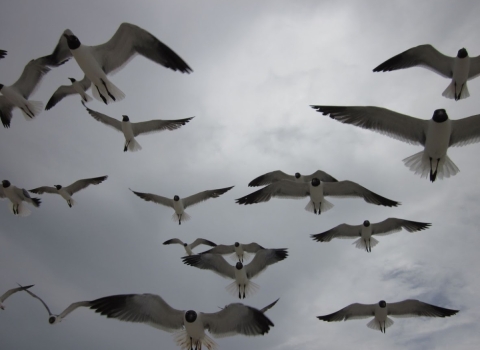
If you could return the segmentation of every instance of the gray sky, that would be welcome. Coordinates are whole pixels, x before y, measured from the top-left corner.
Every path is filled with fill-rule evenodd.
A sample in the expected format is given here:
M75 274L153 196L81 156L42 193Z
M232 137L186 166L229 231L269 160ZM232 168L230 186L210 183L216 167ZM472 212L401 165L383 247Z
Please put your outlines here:
M265 337L234 336L215 340L221 349L313 349L324 348L471 349L480 342L479 267L479 144L449 149L448 154L461 171L456 176L433 184L410 171L400 161L422 149L381 135L334 121L309 108L310 104L378 106L428 120L435 109L444 108L453 120L479 114L480 79L468 82L471 98L457 102L440 96L450 81L420 67L391 73L372 73L372 69L387 59L413 46L429 43L451 57L463 46L474 56L478 56L479 4L475 1L371 1L251 1L233 2L212 1L138 2L98 1L28 1L3 3L0 15L0 47L9 53L0 63L0 82L8 86L16 80L28 60L51 53L64 29L70 28L85 45L97 45L109 39L123 21L141 26L169 46L191 66L195 73L186 75L167 70L139 56L110 79L127 95L123 101L106 106L95 100L88 107L117 118L126 113L132 121L196 117L180 130L138 137L143 151L123 154L123 135L92 119L76 97L70 97L28 122L17 108L13 114L11 129L0 129L0 177L27 189L45 185L68 184L80 178L109 175L107 182L75 194L76 205L71 210L59 196L42 195L42 206L25 219L13 216L7 209L8 201L0 201L0 293L19 284L30 284L57 314L71 303L115 294L150 293L160 294L173 308L211 312L237 300L224 290L231 281L183 264L181 246L162 246L162 242L175 236L189 242L200 236L220 244L256 242L270 248L289 248L289 257L254 279L261 289L244 303L259 308L280 297L279 303L267 313L275 325ZM8 300L0 316L0 338L4 349L176 349L172 335L145 325L106 319L87 309L77 310L59 324L51 326L40 302L19 293ZM277 169L308 174L320 168L337 178L355 181L383 196L403 203L397 208L378 207L357 199L331 199L335 207L318 217L304 210L307 200L281 200L241 207L233 200L256 190L246 186L255 177ZM365 327L369 319L335 323L320 322L315 316L329 314L352 303L393 302L411 298L462 311L447 319L397 319L385 335ZM380 238L370 255L354 247L349 239L317 244L308 236L344 223L359 224L366 219L375 222L394 217L433 223L431 229L416 233L402 232ZM186 210L192 218L180 226L171 220L172 210L143 201L127 189L173 197L234 185L233 189L222 196ZM46 102L58 86L69 83L67 77L83 78L74 60L49 73L31 99Z

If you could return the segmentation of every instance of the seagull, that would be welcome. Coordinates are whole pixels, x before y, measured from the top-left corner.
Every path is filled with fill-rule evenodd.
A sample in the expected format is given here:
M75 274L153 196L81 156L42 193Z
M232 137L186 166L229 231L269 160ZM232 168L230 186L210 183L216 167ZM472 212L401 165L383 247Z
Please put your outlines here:
M139 135L158 131L169 130L175 130L186 124L195 117L173 120L154 120L143 122L131 123L129 118L127 115L123 115L122 122L106 115L90 109L84 105L90 115L95 119L119 131L123 132L125 138L124 153L128 150L133 152L142 149L139 143L134 138Z
M309 196L310 198L305 210L319 215L324 212L332 208L333 204L326 200L323 196L354 197L361 197L368 203L390 207L399 205L400 203L381 196L367 189L352 181L326 182L322 182L317 178L313 178L310 183L305 182L301 183L285 180L278 181L271 184L246 196L236 199L236 203L245 205L269 201L272 197L289 198L303 198Z
M31 198L27 190L18 188L14 186L7 180L2 180L2 187L0 187L0 198L8 198L10 201L10 208L14 215L27 216L31 214L30 210L21 203L24 201L36 207L40 207L41 200L38 198Z
M233 260L237 260L243 263L249 256L248 252L254 254L261 250L265 249L265 248L256 243L253 242L249 244L240 244L239 242L235 242L234 245L219 245L209 250L199 253L202 254L220 254L218 255L232 254Z
M5 128L9 128L12 115L12 109L17 106L22 112L26 120L32 119L42 111L43 107L43 103L39 101L34 101L28 100L29 96L33 93L44 75L50 71L50 68L42 64L39 59L35 60L31 60L25 67L19 79L13 84L9 86L0 85L0 91L3 96L0 96L0 118Z
M171 216L174 221L178 220L180 226L182 220L186 221L190 219L190 216L183 210L191 206L197 204L211 198L216 198L233 188L234 186L225 188L210 190L203 191L185 198L181 198L177 195L172 199L157 195L149 193L136 192L130 189L136 195L146 201L151 201L158 204L173 208L176 212Z
M259 287L258 285L249 280L253 278L266 269L268 266L283 260L289 255L286 248L280 249L265 249L258 251L250 263L245 265L238 261L235 266L230 265L221 255L213 254L201 254L182 257L183 262L188 265L196 267L200 269L206 269L211 270L216 273L225 278L235 279L232 283L226 287L226 290L233 295L238 294L239 299L253 295Z
M407 50L389 59L372 70L375 72L384 72L413 67L417 66L426 68L446 78L453 79L442 95L447 98L458 100L466 98L470 96L466 82L480 75L480 56L474 57L469 57L467 50L463 48L459 50L456 57L450 57L442 54L429 44L425 44Z
M69 207L71 208L75 203L75 202L71 197L73 194L91 185L96 185L101 183L109 177L107 176L102 176L100 177L83 179L76 181L70 185L63 187L60 185L55 185L54 187L44 186L29 190L31 192L37 194L50 193L59 195L66 200Z
M383 332L395 322L387 316L400 317L418 317L422 316L429 317L448 317L456 314L460 310L447 309L412 299L408 299L400 302L392 303L387 304L383 299L377 304L366 304L354 303L334 313L323 316L318 316L317 318L324 321L331 322L353 319L374 317L367 325L369 328Z
M84 92L89 89L91 85L91 81L85 75L83 79L79 81L73 78L68 78L72 84L70 85L63 85L59 87L51 97L47 103L45 110L48 110L52 108L59 102L64 98L70 95L75 94L79 94L81 97L83 102L87 103L93 99L89 95Z
M451 120L444 109L436 109L431 120L423 120L378 107L360 107L354 106L350 107L336 106L310 106L319 112L343 123L350 124L375 131L405 142L424 146L424 150L402 160L410 170L426 178L429 174L430 181L434 182L437 177L441 179L453 176L460 171L447 155L447 148L453 146L462 146L480 141L480 114L457 120Z
M381 222L372 224L367 220L364 221L362 225L354 225L342 224L322 233L311 235L311 238L319 242L329 242L334 238L340 238L353 239L359 237L354 243L358 249L364 249L368 252L371 252L371 248L378 244L378 240L372 237L372 235L386 235L401 231L403 227L409 232L414 232L428 229L431 225L431 223L426 223L418 222L395 218L389 218Z
M4 58L7 54L7 51L5 50L0 50L0 59Z
M192 249L193 249L199 245L204 244L215 248L216 244L208 240L201 238L197 238L193 243L189 244L183 242L179 239L178 238L174 238L168 240L163 243L163 245L175 244L179 244L183 246L188 256L189 255L193 255Z
M172 50L148 32L138 26L128 23L122 23L110 40L101 45L93 46L84 46L69 28L64 31L53 53L43 58L50 64L55 64L73 56L81 69L93 84L92 91L94 97L106 104L113 101L118 101L124 98L125 94L109 80L106 76L125 66L135 55L139 54L167 68L184 73L189 73L193 70Z
M287 180L299 182L310 182L313 178L317 178L321 181L328 182L338 182L335 178L325 172L318 170L312 174L304 176L297 172L293 175L288 175L282 171L278 170L277 171L273 171L260 176L251 181L248 185L250 187L262 186L267 185L282 180Z
M55 324L60 322L70 313L79 307L90 307L92 302L88 301L82 301L73 303L65 309L62 313L58 315L52 314L49 308L45 302L42 299L32 292L28 290L24 290L34 298L38 299L43 305L46 309L49 315L49 316L48 320L49 324Z
M143 323L168 332L175 332L175 342L183 349L193 349L194 344L196 350L201 350L203 344L208 350L216 349L216 343L204 332L208 330L214 337L223 337L238 334L253 336L266 334L274 324L266 317L262 311L239 303L231 303L216 313L205 313L192 310L179 310L175 309L165 302L159 295L151 294L124 294L104 297L90 302L92 310L110 318L115 318L121 321Z
M0 309L4 311L5 307L3 304L4 301L13 294L20 291L25 291L30 288L34 286L35 285L30 285L28 286L15 288L8 290L2 295L0 297Z

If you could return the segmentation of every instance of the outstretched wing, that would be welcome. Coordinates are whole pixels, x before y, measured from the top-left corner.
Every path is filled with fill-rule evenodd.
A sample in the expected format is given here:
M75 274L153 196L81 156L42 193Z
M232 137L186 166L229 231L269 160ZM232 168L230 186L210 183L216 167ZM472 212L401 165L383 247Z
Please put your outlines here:
M334 313L322 316L316 317L321 320L329 322L344 321L352 319L357 319L366 318L374 316L375 312L375 308L376 304L366 304L354 303Z
M200 269L207 269L212 271L225 278L235 279L235 267L229 264L221 255L211 254L198 254L194 255L182 257L183 262L188 265L196 267Z
M395 207L401 204L400 203L386 198L379 195L365 188L354 182L350 181L341 181L339 182L324 183L324 196L352 197L361 197L368 203L390 207Z
M246 196L240 198L236 200L236 203L245 205L269 201L272 197L289 198L303 198L309 195L309 183L302 183L286 180L282 180L273 183Z
M173 201L172 199L157 195L149 193L143 193L134 191L130 189L134 194L143 199L146 201L151 201L155 203L163 205L169 207L174 208Z
M12 110L15 106L14 104L9 101L4 95L0 96L0 118L4 127L7 128L11 127L10 126L10 122L12 117Z
M182 126L189 122L189 121L195 117L182 119L174 120L154 120L143 122L131 123L134 136L139 136L137 135L143 134L160 131L167 130L174 130L178 129Z
M413 232L427 229L432 225L429 223L424 223L395 218L389 218L383 221L372 225L372 235L387 235L396 232L400 231L402 228L407 230L409 232Z
M182 199L183 203L185 209L190 206L197 204L211 198L216 198L233 188L235 186L231 186L226 188L210 190L203 191L196 194Z
M0 302L4 302L8 297L17 292L21 291L25 291L30 288L34 286L35 285L31 285L27 286L22 286L8 290L2 295L0 297Z
M42 186L34 189L29 190L29 192L37 194L41 194L46 193L54 194L58 193L58 192L55 187L46 186Z
M121 123L120 121L101 113L93 110L87 107L82 100L82 103L86 109L89 114L95 119L100 122L111 127L112 127L118 131L122 132L122 128Z
M416 300L412 299L408 299L400 302L392 303L387 303L388 315L396 317L418 317L422 316L433 317L446 317L454 315L459 312L459 310L455 310L443 308Z
M311 235L311 238L319 242L330 242L334 238L341 238L352 239L360 236L361 234L362 225L355 225L341 224L329 230L322 233L314 234Z
M76 90L74 89L73 84L71 85L63 85L58 88L51 97L47 103L45 109L48 110L52 108L59 102L64 98L70 95L74 94L78 94ZM88 90L89 89L91 85L91 81L88 79L86 75L85 75L83 79L80 81L78 81L84 91Z
M11 86L14 88L26 99L34 92L43 76L51 70L44 65L38 60L31 60L25 67L20 78Z
M182 240L181 242L181 240L177 238L172 238L174 239L170 239L164 242L163 245L178 244L182 245L183 246L184 244Z
M262 186L271 184L278 181L285 180L295 181L295 177L291 175L289 175L283 172L284 171L276 170L278 171L273 171L262 175L258 177L251 181L248 185L250 187Z
M329 174L323 171L319 170L317 170L317 171L310 175L304 176L304 181L307 182L312 182L310 181L314 178L316 178L323 182L337 182L339 181Z
M463 146L468 144L475 143L480 141L480 113L463 119L451 121L452 129L450 139L449 146Z
M208 240L201 238L197 238L194 242L190 244L190 248L192 249L202 244L207 245L215 248L216 244Z
M65 190L71 195L85 188L90 185L96 185L101 183L109 177L107 176L100 176L102 177L90 178L82 179L75 182L70 185L65 187Z
M257 252L252 260L249 264L245 265L245 271L249 279L254 277L267 268L268 266L283 260L289 255L286 248L281 249L264 249Z

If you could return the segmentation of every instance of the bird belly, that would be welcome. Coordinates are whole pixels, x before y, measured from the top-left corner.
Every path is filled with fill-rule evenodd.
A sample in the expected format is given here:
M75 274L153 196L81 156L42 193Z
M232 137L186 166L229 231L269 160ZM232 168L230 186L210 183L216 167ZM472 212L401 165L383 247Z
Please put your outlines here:
M452 80L456 82L457 87L456 88L456 92L460 91L461 87L468 79L469 72L470 68L470 57L460 58L456 57L454 61L453 72Z
M425 150L426 154L433 159L441 159L446 155L449 144L451 133L451 122L449 119L441 123L437 123L432 120L430 120L426 137Z
M1 91L4 97L8 99L11 103L20 108L24 108L26 106L27 100L19 93L13 89L9 87L4 86Z
M176 214L183 214L184 210L182 201L181 199L178 201L174 201L173 203L174 209Z
M22 202L21 198L18 197L14 191L13 186L11 186L9 187L4 189L5 196L14 204L19 204Z
M190 323L185 321L184 322L185 329L189 337L191 337L194 342L197 340L201 340L204 338L205 334L204 328L203 326L203 322L201 322L200 315L201 314L197 313L197 318L194 322Z
M234 246L235 252L237 257L241 260L244 260L242 259L243 257L243 250L241 246L241 245L238 247Z
M193 255L193 252L189 246L185 246L187 247L184 247L187 254L187 255L191 256L189 255Z
M122 120L122 130L126 140L130 140L134 138L134 136L132 128L130 122L123 122Z
M362 239L367 240L371 238L372 234L372 227L370 226L368 227L362 227L361 235Z
M320 186L315 187L311 185L310 186L310 197L312 201L315 205L318 208L320 204L323 200L324 196L323 195L323 184L318 185Z
M66 191L62 189L63 190L59 191L59 193L62 197L63 198L67 201L68 201L72 198L71 197Z
M384 324L387 318L387 307L383 308L377 306L375 310L375 318L377 322L378 322L382 325Z
M246 274L245 269L246 268L243 268L240 270L235 269L235 279L237 283L237 284L244 285L248 284L249 280Z
M106 80L106 76L102 69L88 48L82 45L77 49L71 51L77 63L82 70L85 74L94 84L98 85L102 85L100 78Z

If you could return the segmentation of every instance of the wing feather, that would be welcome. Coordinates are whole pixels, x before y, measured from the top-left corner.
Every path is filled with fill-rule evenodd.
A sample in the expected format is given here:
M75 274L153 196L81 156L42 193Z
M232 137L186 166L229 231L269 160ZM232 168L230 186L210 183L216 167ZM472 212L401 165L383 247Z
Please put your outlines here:
M452 130L451 132L449 146L463 146L469 144L480 142L480 114L457 120L452 120Z
M96 185L101 183L106 180L109 176L100 176L102 177L89 178L78 180L70 185L65 187L65 190L71 195L89 186L90 185Z
M134 136L139 136L137 135L160 131L169 130L174 130L178 129L182 126L189 122L189 121L195 117L182 119L174 120L154 120L143 122L131 123Z
M410 232L414 232L423 230L427 229L432 225L429 223L424 223L395 218L390 218L378 223L372 224L372 235L386 235L397 232L402 230L402 228Z
M186 209L188 207L199 203L211 198L216 198L233 188L235 186L231 186L226 188L210 190L207 190L182 199L184 208Z
M269 201L272 197L289 198L303 198L309 195L309 183L300 183L292 181L286 180L282 180L273 183L263 188L243 197L236 199L236 203L245 205Z
M168 198L161 196L149 193L143 193L134 191L130 189L134 194L143 199L146 201L151 201L155 203L169 207L174 208L173 201L173 199Z
M263 249L257 252L254 257L250 263L244 266L247 277L250 279L254 277L267 268L268 266L283 260L287 258L288 255L287 248L282 248L280 249Z
M229 264L221 255L211 254L198 254L194 255L182 257L183 262L188 265L196 267L200 269L207 269L212 271L225 278L235 279L235 267Z
M375 308L376 304L366 304L354 303L334 313L322 316L318 316L317 318L324 321L331 322L344 321L352 319L358 319L371 317L375 315Z
M448 317L454 315L460 311L440 307L430 304L422 302L418 300L410 299L400 302L392 303L387 304L388 314L394 317L418 317L422 316L431 317Z
M319 242L330 242L334 238L342 238L351 239L361 236L362 225L357 225L341 224L325 232L311 235L311 238Z
M95 119L98 121L115 129L118 131L122 132L122 126L120 121L101 113L93 110L87 107L82 100L82 103L86 109L89 114Z
M361 197L368 203L390 207L397 207L400 203L386 198L379 195L365 188L354 182L346 180L347 181L334 182L330 182L323 183L324 189L324 196L340 196L338 197L346 196Z
M33 189L29 190L29 192L37 194L41 194L45 193L56 194L58 193L57 189L54 187L47 186L43 186Z

